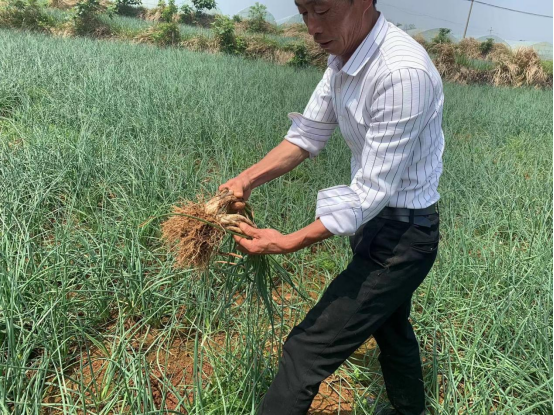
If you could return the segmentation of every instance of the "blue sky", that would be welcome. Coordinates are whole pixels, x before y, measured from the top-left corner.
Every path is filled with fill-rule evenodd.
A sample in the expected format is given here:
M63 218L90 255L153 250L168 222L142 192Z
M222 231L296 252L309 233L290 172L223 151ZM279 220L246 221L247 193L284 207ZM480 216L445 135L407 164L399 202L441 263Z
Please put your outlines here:
M470 5L469 0L378 0L377 8L382 11L388 20L397 23L415 24L419 28L430 29L440 27L448 27L456 34L462 35ZM509 40L553 41L553 19L525 15L502 10L475 3L468 32L468 36L480 37L491 33ZM553 10L553 0L482 0L487 3L529 12L552 16ZM277 20L298 13L293 0L257 0L261 3L265 4ZM241 10L254 4L255 0L218 0L218 7L224 14L233 15Z

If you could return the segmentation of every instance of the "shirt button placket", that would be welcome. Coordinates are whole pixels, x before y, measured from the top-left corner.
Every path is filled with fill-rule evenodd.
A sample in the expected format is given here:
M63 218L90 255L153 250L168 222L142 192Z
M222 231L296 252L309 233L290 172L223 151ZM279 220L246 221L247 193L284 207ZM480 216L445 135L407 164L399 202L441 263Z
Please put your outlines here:
M341 92L341 76L339 72L335 77L335 90L337 94L340 94ZM339 124L343 124L344 120L344 117L340 114L338 114L338 118Z

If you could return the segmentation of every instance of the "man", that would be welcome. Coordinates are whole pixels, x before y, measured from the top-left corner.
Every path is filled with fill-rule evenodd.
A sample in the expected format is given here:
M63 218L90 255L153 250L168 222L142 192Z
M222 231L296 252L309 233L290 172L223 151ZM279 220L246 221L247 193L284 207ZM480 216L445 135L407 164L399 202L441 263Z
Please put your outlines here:
M292 125L284 140L260 161L220 187L231 189L236 196L247 199L254 188L292 170L308 157L316 157L338 125L352 153L352 180L350 185L340 185L319 191L316 206L316 221L298 231L285 236L273 229L256 229L241 223L241 230L252 239L235 237L240 250L249 254L284 254L293 252L334 235L349 235L354 256L348 267L333 280L319 301L300 324L293 328L284 345L278 372L259 409L260 414L290 415L306 413L322 381L331 374L363 343L373 334L380 348L380 362L392 408L379 413L422 414L425 407L419 347L409 320L411 296L430 270L436 258L439 238L438 187L444 142L441 126L443 99L441 79L425 50L405 33L388 22L375 8L375 0L295 0L313 39L330 53L328 67L314 92L303 114L291 113Z

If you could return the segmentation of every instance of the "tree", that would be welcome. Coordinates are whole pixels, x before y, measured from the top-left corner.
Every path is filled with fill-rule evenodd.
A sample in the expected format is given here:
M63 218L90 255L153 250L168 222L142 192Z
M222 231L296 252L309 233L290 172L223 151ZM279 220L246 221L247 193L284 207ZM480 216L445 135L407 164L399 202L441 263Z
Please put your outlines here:
M248 29L253 32L265 32L267 29L267 23L265 18L267 11L267 7L264 5L257 2L250 8L248 15L249 19L248 20Z
M165 22L172 22L173 18L174 15L177 14L178 10L175 0L168 0L168 5L163 8L161 12L161 17L160 19Z
M211 10L215 8L216 8L216 1L214 0L191 0L197 12L204 10Z
M181 13L186 15L190 15L194 14L194 10L193 7L188 4L183 4L180 9Z
M438 35L433 38L432 42L435 44L451 43L450 35L451 31L451 29L445 28L441 28L440 27Z
M492 38L488 38L487 40L481 43L480 42L479 48L481 53L486 56L487 55L491 52L494 47L494 39Z
M221 51L230 54L242 54L246 48L246 44L243 38L235 34L235 27L233 22L229 17L221 15L217 15L214 22L212 24L212 28Z
M126 15L133 15L133 7L142 5L142 1L140 0L115 0L115 10L117 14Z

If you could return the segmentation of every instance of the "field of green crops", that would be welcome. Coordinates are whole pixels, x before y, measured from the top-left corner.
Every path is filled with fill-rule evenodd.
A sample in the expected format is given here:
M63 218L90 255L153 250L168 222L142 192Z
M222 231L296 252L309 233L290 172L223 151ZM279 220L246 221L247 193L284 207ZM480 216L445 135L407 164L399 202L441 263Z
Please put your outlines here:
M336 238L289 256L277 257L304 297L283 283L274 293L277 309L274 332L249 280L229 291L225 264L204 273L172 269L173 261L160 243L160 220L148 219L166 212L181 199L215 192L219 184L248 167L281 141L289 125L287 112L302 111L321 74L315 69L301 70L237 58L114 42L59 38L0 30L0 412L20 414L59 413L99 414L126 413L252 414L274 375L281 341L349 260L348 240ZM552 91L449 85L445 85L444 131L446 140L445 169L441 182L441 242L437 264L415 296L412 317L421 346L429 412L439 414L552 414ZM349 182L349 153L338 132L325 151L291 173L254 191L251 198L257 221L288 233L312 222L318 189ZM371 341L322 386L313 414L372 414L365 397L387 400L377 360L378 351Z

